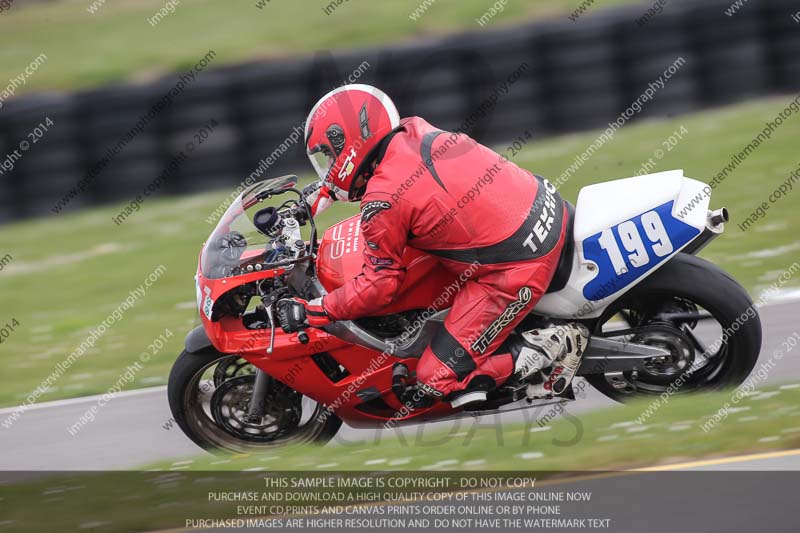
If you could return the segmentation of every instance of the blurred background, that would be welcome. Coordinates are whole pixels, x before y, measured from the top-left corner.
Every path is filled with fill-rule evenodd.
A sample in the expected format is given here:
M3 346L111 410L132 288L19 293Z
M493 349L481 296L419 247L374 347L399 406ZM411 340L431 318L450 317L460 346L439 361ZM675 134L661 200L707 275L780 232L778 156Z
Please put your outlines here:
M686 60L680 71L634 119L671 116L800 88L800 39L791 1L748 1L734 17L723 14L730 1L668 2L648 20L649 5L623 0L589 2L584 12L573 12L571 2L543 0L528 2L469 0L465 2L392 2L390 6L355 0L324 2L253 1L224 4L195 0L103 2L14 0L1 16L0 89L9 81L14 95L4 101L0 118L0 154L11 154L33 129L48 118L54 125L2 177L1 220L58 215L93 205L130 200L159 175L205 125L217 122L203 143L169 174L158 194L181 194L236 186L272 154L266 173L305 172L307 165L301 142L290 138L316 100L331 88L351 80L378 85L391 95L405 116L420 115L443 128L457 129L473 116L466 130L483 143L510 141L528 129L536 139L607 126L677 59ZM631 4L608 11L614 4ZM481 106L493 94L491 105Z
M794 111L800 86L800 6L790 0L653 0L460 0L333 1L243 0L3 0L0 7L0 326L5 326L0 358L6 380L0 392L1 421L39 389L33 403L102 394L118 383L121 390L147 389L141 395L116 398L78 438L66 431L85 407L70 413L33 409L3 428L4 468L87 468L87 453L98 468L136 465L190 453L195 449L171 426L162 387L185 334L197 322L193 276L200 247L241 184L289 173L312 178L301 137L306 113L322 94L349 81L378 85L395 100L402 116L420 115L440 128L462 130L523 166L560 184L562 196L574 202L583 185L682 167L687 175L707 182L728 169L712 200L713 207L727 206L734 216L726 234L704 253L757 295L777 281L799 256L797 199L790 192L742 230L739 226L779 187L799 171L800 112ZM797 306L782 304L768 316L781 324L771 337L776 344L794 332ZM790 279L769 297L772 304L793 300L800 282ZM146 282L145 291L100 335L97 328ZM128 439L150 443L119 457L107 445ZM357 205L336 205L321 221L323 227L357 210ZM770 374L768 382L800 378L800 368L795 364ZM739 155L772 122L770 137L744 158ZM127 380L120 377L148 349L153 357ZM46 380L77 349L82 353L57 379ZM782 437L753 446L785 447L794 434ZM63 444L42 444L38 436L51 430ZM160 336L165 347L149 348Z

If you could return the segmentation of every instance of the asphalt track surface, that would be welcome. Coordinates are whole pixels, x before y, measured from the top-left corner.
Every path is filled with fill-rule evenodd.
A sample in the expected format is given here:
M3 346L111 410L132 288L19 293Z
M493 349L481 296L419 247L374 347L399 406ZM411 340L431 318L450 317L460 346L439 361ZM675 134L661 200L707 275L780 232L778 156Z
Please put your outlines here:
M0 470L96 470L127 469L155 462L183 458L200 453L200 449L185 437L178 427L172 424L164 387L140 390L118 396L100 410L95 420L73 437L67 430L97 399L89 398L51 402L34 406L23 414L10 428L0 427ZM771 305L760 309L764 338L760 361L765 361L780 347L781 342L800 329L800 302L794 301ZM400 431L413 438L422 426L413 426L398 430L357 430L344 426L331 445L345 446L349 443L390 438L393 431ZM788 455L759 460L753 463L723 463L716 465L717 469L758 468L780 470L800 470L800 455ZM792 354L779 361L776 368L771 372L764 383L783 383L800 382L800 358ZM569 413L576 414L616 404L593 390L589 390L585 397L570 405ZM478 420L481 426L531 420L530 412L518 412L485 417ZM423 435L449 428L457 421L424 425ZM4 419L14 408L0 410L0 419ZM475 421L465 420L462 427L469 428Z

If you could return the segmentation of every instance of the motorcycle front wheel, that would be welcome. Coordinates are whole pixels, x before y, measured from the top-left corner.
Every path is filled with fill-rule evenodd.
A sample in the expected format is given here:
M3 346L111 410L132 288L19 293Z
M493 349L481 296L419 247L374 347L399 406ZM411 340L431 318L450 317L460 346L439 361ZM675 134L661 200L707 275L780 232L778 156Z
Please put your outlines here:
M679 254L608 308L594 324L593 335L613 336L615 331L627 333L623 337L632 342L656 346L670 351L670 356L653 361L645 371L596 374L587 376L587 380L602 393L619 402L640 397L718 390L737 386L745 380L755 366L761 349L762 333L760 318L747 292L728 274L712 263L689 254Z
M168 400L174 420L186 435L202 448L213 452L256 453L291 444L311 443L324 444L334 437L343 422L324 406L306 397L274 378L269 378L263 402L263 415L251 416L249 411L256 375L255 368L237 355L224 354L210 348L198 353L182 352L172 367L168 383Z

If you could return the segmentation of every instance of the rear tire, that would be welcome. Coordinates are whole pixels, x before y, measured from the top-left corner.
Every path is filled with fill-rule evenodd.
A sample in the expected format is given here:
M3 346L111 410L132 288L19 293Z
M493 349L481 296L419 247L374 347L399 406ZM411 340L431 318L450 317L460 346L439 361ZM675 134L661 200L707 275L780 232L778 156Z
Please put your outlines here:
M211 390L215 388L211 380L200 381L203 375L231 356L209 348L197 353L190 353L183 351L178 357L171 370L168 383L168 401L175 421L185 434L200 447L213 452L254 453L289 444L310 443L325 444L334 437L342 424L340 419L322 406L318 405L311 418L303 425L295 429L292 433L268 442L255 442L251 440L243 439L219 426L198 397L198 390L207 397L211 396Z
M679 254L612 305L595 324L594 333L600 332L604 324L620 309L625 309L636 302L656 301L671 298L684 299L698 305L710 313L724 331L732 332L727 341L719 347L720 360L712 362L719 367L701 381L693 382L693 377L675 390L679 393L714 390L738 386L746 379L756 364L761 349L762 333L760 318L744 288L728 274L717 266L703 259L687 254ZM612 386L604 374L586 376L588 381L603 394L617 401L623 401L644 396L654 396L660 393L649 390L623 391ZM739 318L739 325L734 325Z

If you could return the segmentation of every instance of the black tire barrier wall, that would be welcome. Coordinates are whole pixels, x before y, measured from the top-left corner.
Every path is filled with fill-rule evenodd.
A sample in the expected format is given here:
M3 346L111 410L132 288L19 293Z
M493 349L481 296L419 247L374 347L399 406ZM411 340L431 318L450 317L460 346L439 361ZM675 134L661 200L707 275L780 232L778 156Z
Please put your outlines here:
M310 107L323 94L360 70L356 82L377 84L395 99L403 116L420 115L444 129L465 129L480 141L490 143L514 138L528 130L536 137L601 127L617 117L680 56L687 62L636 118L674 115L772 93L795 91L800 88L800 25L791 18L799 8L794 0L751 0L734 17L724 15L732 0L707 0L701 3L670 0L664 11L642 27L635 23L653 3L588 13L575 22L566 18L511 28L479 31L374 50L320 53L312 57L274 62L260 62L206 70L129 144L64 209L130 200L142 191L191 140L195 132L212 118L219 124L166 181L158 194L236 187L302 123ZM176 76L145 86L114 86L68 94L39 94L11 100L0 109L0 160L13 151L46 116L56 123L9 170L0 174L0 221L55 214L53 208L175 82ZM285 144L280 155L261 177L310 171L301 142ZM515 71L519 74L512 84L507 80Z

